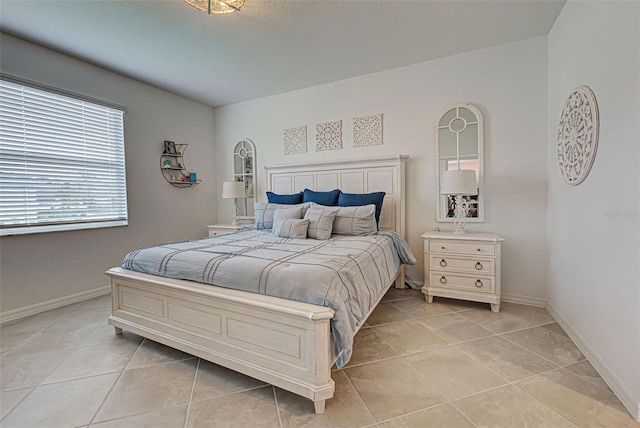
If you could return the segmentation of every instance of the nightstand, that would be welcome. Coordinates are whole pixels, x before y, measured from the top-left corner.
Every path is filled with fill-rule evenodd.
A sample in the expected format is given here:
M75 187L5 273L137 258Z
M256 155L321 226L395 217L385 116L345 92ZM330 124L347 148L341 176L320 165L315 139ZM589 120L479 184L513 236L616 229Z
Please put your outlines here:
M432 303L434 296L444 297L490 303L492 312L499 312L501 288L501 245L504 239L498 235L491 233L468 233L464 235L455 235L451 232L427 232L422 235L424 242L425 284L422 290L428 303Z
M221 224L207 225L208 231L208 236L211 237L220 236L232 233L241 230L244 225L240 224L241 225Z

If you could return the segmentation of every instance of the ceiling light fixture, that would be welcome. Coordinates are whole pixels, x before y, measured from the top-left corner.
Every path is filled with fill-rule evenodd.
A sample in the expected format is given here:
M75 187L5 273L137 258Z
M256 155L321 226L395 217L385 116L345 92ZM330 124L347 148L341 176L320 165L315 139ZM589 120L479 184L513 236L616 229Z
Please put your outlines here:
M224 14L231 13L235 11L239 11L243 5L245 0L184 0L184 2L193 7L201 11L207 12L209 14Z

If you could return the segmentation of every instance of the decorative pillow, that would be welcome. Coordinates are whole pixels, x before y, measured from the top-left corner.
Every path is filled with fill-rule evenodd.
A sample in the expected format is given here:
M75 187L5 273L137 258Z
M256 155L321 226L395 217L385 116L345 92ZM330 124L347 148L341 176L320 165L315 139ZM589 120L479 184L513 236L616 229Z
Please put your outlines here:
M331 191L323 192L318 192L307 189L304 189L303 194L303 202L311 202L326 206L335 206L338 204L338 200L340 193L340 189L335 189Z
M330 238L333 230L333 225L338 209L308 209L304 218L310 221L309 225L308 234L309 238L321 240L325 240Z
M376 207L375 214L376 223L379 223L380 214L386 192L376 192L364 194L360 194L342 193L341 191L338 201L338 206L344 207L368 205L373 203Z
M270 191L266 192L267 198L269 203L273 203L290 205L303 203L303 191L295 194L277 194Z
M286 219L274 219L273 228L273 234L279 237L298 239L306 239L309 225L309 220L303 219L296 219L288 218Z
M272 232L276 233L275 232L275 226L277 221L287 219L301 219L302 217L303 207L292 207L290 208L280 208L275 211L273 215L273 225Z
M318 209L336 211L336 217L333 226L333 233L337 234L361 236L375 234L377 231L377 224L375 220L375 205L372 204L364 206L342 207L331 207L321 206L312 202L310 209Z
M290 205L259 202L255 202L254 207L255 227L257 230L272 229L273 225L273 217L275 212L280 209L287 208L302 207L302 213L299 218L303 216L309 204Z

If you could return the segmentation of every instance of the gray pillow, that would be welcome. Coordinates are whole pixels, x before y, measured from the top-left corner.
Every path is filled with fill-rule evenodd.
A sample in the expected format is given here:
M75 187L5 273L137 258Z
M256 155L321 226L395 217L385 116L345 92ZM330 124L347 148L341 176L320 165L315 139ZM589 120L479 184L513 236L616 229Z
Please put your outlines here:
M333 225L333 233L336 234L362 236L375 234L377 231L377 224L375 218L375 205L371 204L370 205L346 207L329 207L311 203L311 209L319 209L335 211L336 215Z
M303 219L298 219L286 218L284 219L274 219L273 228L273 234L279 237L298 239L306 239L309 225L309 220Z
M308 232L308 237L314 239L325 240L330 238L333 230L333 225L338 209L308 209L304 218L310 221Z
M303 217L305 211L309 205L308 203L295 205L290 205L260 202L256 202L254 206L255 228L259 230L269 229L273 229L273 217L276 210L287 208L295 208L302 207L302 214L297 218Z

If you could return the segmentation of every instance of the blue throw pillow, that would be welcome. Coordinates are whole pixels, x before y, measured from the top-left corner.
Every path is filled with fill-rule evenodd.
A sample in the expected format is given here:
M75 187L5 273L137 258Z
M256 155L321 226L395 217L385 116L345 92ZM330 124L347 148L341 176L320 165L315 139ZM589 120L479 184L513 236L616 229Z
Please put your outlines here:
M299 204L303 202L303 193L301 192L294 194L276 194L270 191L266 192L267 198L269 203L273 203L290 205Z
M340 193L338 200L338 205L343 207L356 206L362 206L372 204L376 205L375 214L376 223L378 223L385 194L385 192L372 192L374 193L361 194Z
M338 188L331 191L323 192L318 192L307 189L304 189L303 194L303 202L313 202L321 205L328 206L338 206L338 199L341 192Z

